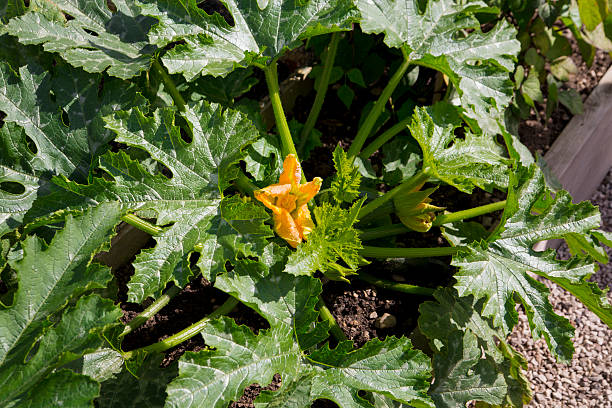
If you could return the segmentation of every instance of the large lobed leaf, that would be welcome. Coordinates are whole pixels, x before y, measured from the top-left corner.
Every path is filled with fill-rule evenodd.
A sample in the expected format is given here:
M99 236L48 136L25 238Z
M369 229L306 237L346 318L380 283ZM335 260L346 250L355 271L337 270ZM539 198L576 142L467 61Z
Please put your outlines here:
M6 113L5 125L0 128L0 181L20 184L24 191L17 194L0 191L0 235L20 225L41 216L45 217L54 211L83 200L79 197L58 189L49 181L52 175L65 175L78 182L84 182L88 180L91 164L97 156L108 149L107 143L113 136L111 131L107 129L101 117L121 107L144 106L143 98L137 93L135 86L124 87L118 80L107 80L102 84L100 75L92 75L62 64L57 64L51 72L46 72L42 67L32 64L20 68L17 74L6 64L0 62L0 111ZM46 198L35 203L41 196Z
M237 175L236 162L243 157L242 149L259 135L248 119L238 112L223 109L218 105L201 103L192 108L188 108L184 115L192 141L186 142L181 135L181 130L175 123L175 112L170 109L158 109L151 118L136 109L107 118L108 125L117 135L117 141L142 150L167 169L165 174L152 174L124 151L103 155L100 165L113 179L98 178L88 185L80 185L66 179L54 179L57 184L68 190L88 198L86 205L98 205L105 202L120 202L123 208L140 212L157 218L157 225L168 226L161 234L154 236L158 244L153 248L141 251L134 263L136 271L129 284L128 300L138 302L149 296L157 296L171 279L183 287L191 274L189 255L195 249L201 254L198 266L206 278L213 281L217 273L225 270L225 262L241 254L245 256L255 256L262 250L271 231L260 223L269 216L255 203L242 202L234 197L224 197L223 192Z
M417 107L413 115L413 119L409 127L412 135L419 144L423 153L423 169L424 173L453 186L462 191L471 193L475 185L490 192L493 188L504 189L508 186L509 160L503 157L504 151L492 136L485 134L477 135L467 132L464 139L455 136L455 130L462 124L459 114L459 110L446 102L440 102L428 108Z
M201 331L205 341L211 349L195 353L186 353L179 362L179 375L168 387L167 407L224 407L241 396L245 387L253 383L268 384L276 372L282 376L282 384L279 390L262 394L256 401L256 406L277 407L308 407L318 398L330 399L343 407L374 407L368 400L359 396L359 391L364 390L418 407L431 407L432 403L426 394L430 372L430 361L421 351L413 350L409 339L389 337L385 341L373 340L360 349L354 350L351 342L344 342L334 349L328 347L315 348L328 337L328 322L318 322L319 313L315 308L322 289L320 280L309 276L293 276L283 271L289 250L270 243L259 261L245 260L238 262L233 270L218 276L215 286L229 293L265 317L270 325L270 330L260 330L256 336L248 327L238 326L229 318L212 321Z
M456 291L451 288L438 289L434 294L435 301L428 301L420 305L419 328L429 339L434 353L433 363L435 380L429 392L438 407L447 407L464 406L469 400L478 400L492 404L500 405L504 402L520 406L531 399L531 391L529 385L521 370L527 368L526 360L506 343L505 339L509 333L493 326L491 319L481 317L484 299L474 300L474 296L458 297Z
M103 287L111 279L110 268L91 262L94 254L108 245L115 226L119 222L120 214L119 205L110 203L89 211L77 218L68 217L65 228L56 234L48 248L40 238L33 236L27 238L23 243L23 259L9 261L18 274L19 288L11 307L0 311L0 364L4 364L10 356L29 348L36 339L42 329L49 324L47 317L62 308L70 298L92 288Z
M237 64L246 65L254 61L265 63L280 56L285 49L297 47L305 38L334 31L351 29L351 23L356 22L356 10L349 0L313 0L306 2L290 0L271 0L267 1L233 0L223 1L233 22L232 26L218 13L209 14L199 8L195 0L186 0L174 1L162 1L142 1L142 14L154 17L159 20L149 33L150 41L160 47L176 41L184 41L184 44L177 45L163 57L163 62L171 73L181 73L189 80L201 74L224 75L232 71Z
M103 341L99 334L106 326L117 323L122 314L118 306L114 305L112 301L103 299L96 295L91 295L79 300L77 305L64 313L59 323L44 334L34 354L26 348L22 351L29 353L26 360L23 352L12 353L0 367L0 405L7 406L11 404L26 404L33 399L36 393L27 393L37 388L37 384L52 370L62 363L63 358L72 359L90 350L96 349L102 345ZM70 391L66 384L57 384L52 395L56 398ZM79 377L78 381L85 381Z
M513 70L515 59L520 50L520 45L516 38L516 30L504 19L486 33L482 32L476 13L490 13L496 11L480 1L462 2L451 0L430 0L423 2L416 0L357 0L357 6L362 16L361 26L365 33L385 33L385 43L391 47L401 48L405 54L413 63L433 68L447 75L459 93L461 106L465 109L468 116L478 120L479 128L491 133L497 133L499 129L496 119L500 117L503 110L510 102L513 94L512 84L509 78L509 71Z
M517 323L515 301L521 302L525 308L534 337L545 339L552 353L561 361L570 361L573 352L572 337L574 331L568 320L555 314L547 298L548 290L544 285L531 277L528 272L532 272L549 279L565 288L576 296L610 326L612 322L612 310L603 293L584 280L595 271L595 265L589 258L575 257L568 261L559 260L555 256L555 251L536 252L531 248L539 241L565 237L569 234L589 235L601 223L598 209L587 202L572 205L570 195L564 191L558 191L552 199L541 171L533 164L529 169L521 168L513 178L503 218L495 232L485 241L473 243L453 258L453 264L461 268L455 276L457 280L456 288L461 296L472 294L477 298L485 297L486 301L483 310L483 316L492 316L495 325L507 331Z
M156 47L148 43L146 35L155 20L151 18L140 15L138 7L130 1L122 0L115 0L111 3L104 0L57 0L53 2L33 2L25 15L10 20L7 26L8 33L17 37L22 44L43 44L46 51L59 53L66 61L72 65L94 73L105 71L110 75L125 79L130 78L149 68Z

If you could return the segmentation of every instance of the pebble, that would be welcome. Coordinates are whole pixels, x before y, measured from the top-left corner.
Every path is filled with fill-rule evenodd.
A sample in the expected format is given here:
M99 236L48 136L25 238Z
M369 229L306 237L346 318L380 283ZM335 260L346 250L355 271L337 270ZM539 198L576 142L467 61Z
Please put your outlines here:
M377 328L384 329L396 327L397 321L396 317L391 314L387 313L384 313L383 315L375 319L375 325Z
M375 311L371 313L370 313L369 317L370 319L374 319L378 317L378 315L376 311Z
M525 356L529 364L529 370L525 373L532 386L534 398L527 408L612 408L612 375L609 374L612 368L612 331L572 295L545 279L536 278L550 289L549 299L556 313L569 319L576 328L574 341L575 351L571 364L565 365L555 361L543 340L534 341L531 336L527 318L523 311L519 307L519 323L509 338L510 344ZM602 229L612 232L612 168L603 183L591 199L594 205L598 205L602 214ZM612 261L606 265L600 265L601 269L590 278L602 288L612 288ZM559 248L558 255L565 260L569 255L568 248L564 245ZM608 292L608 298L612 303L612 292ZM606 248L608 255L612 255L612 249ZM553 388L551 393L547 387Z

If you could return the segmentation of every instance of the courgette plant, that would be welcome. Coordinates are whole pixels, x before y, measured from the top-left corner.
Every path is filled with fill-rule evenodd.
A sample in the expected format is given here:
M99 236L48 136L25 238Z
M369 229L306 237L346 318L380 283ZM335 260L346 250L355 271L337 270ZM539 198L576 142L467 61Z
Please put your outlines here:
M479 19L497 17L500 11L479 1L418 0L226 0L218 5L187 0L41 0L29 1L0 1L0 214L2 301L0 312L0 405L4 407L103 406L228 407L251 383L268 384L276 373L282 377L279 390L262 392L254 401L256 407L308 407L317 399L328 399L343 407L455 407L474 400L488 406L521 406L530 399L529 385L521 372L527 362L504 340L517 322L517 303L525 309L534 338L544 338L552 354L561 362L571 360L573 327L550 307L547 288L533 275L550 280L572 293L612 328L612 311L603 292L587 279L606 256L601 244L610 244L610 236L599 230L600 212L588 202L574 204L566 191L552 191L527 151L506 128L504 113L513 98L512 72L520 49L516 30L502 18L484 33ZM294 138L304 147L311 136L324 102L340 36L358 23L365 34L380 35L400 59L379 96L369 108L347 152L339 147L332 153L336 174L324 180L302 172ZM417 331L429 340L416 349L407 336L373 339L358 349L348 340L321 299L322 279L362 279L393 290L432 297L421 305ZM121 340L168 303L169 299L198 275L228 295L224 303L210 315L170 337L138 349L124 351ZM278 58L313 36L330 35L310 116L300 132L292 135L282 106L277 69ZM156 244L136 255L127 291L130 303L154 299L143 313L124 326L108 268L95 255L106 250L122 220L152 235ZM427 258L452 257L454 284L437 289L390 282L362 271L361 266L378 258ZM416 67L437 71L449 81L444 98L429 106L419 106L380 129L379 121L400 81ZM273 135L256 126L261 120L251 104L234 103L234 97L255 83L236 83L253 69L263 71L276 123ZM442 184L470 195L475 189L506 191L507 199L454 213L444 212L445 203L432 201L432 192ZM363 245L410 231L439 230L449 245L431 248ZM194 336L202 336L207 348L185 354L168 368L160 368L161 353ZM239 302L255 311L270 325L256 333L226 316ZM537 252L532 247L542 240L565 239L574 257L560 261L553 250ZM503 209L498 225L489 231L468 219ZM369 158L382 149L383 168L398 170L392 179L374 171ZM211 91L233 108L205 100Z

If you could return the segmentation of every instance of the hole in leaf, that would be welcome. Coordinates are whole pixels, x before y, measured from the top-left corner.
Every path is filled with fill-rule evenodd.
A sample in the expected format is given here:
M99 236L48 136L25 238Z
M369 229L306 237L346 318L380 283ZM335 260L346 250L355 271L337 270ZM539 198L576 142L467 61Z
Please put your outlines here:
M7 116L5 112L1 111L0 112L0 128L2 128L5 122L4 121L4 120L6 117Z
M313 402L311 408L328 408L337 407L339 406L330 400L326 399L318 399Z
M95 32L91 30L84 28L84 31L89 34L93 36L98 37L98 33Z
M167 44L163 49L167 51L173 49L174 47L178 45L183 45L187 43L183 40L178 40L180 41L171 42Z
M62 109L62 113L61 115L62 121L65 126L70 127L70 120L68 115L66 111Z
M192 138L188 132L182 127L180 129L181 139L187 143L191 143L192 142Z
M108 8L111 12L115 13L117 12L117 8L115 4L114 4L112 0L106 0L106 3Z
M25 188L22 184L15 182L11 182L7 181L5 182L1 182L0 185L0 190L11 194L18 195L22 194L25 192Z
M206 0L198 4L198 7L210 15L217 13L223 17L227 24L233 27L235 24L233 17L225 5L219 0Z
M362 390L359 390L358 393L359 396L363 398L365 398L366 394L367 395L366 391Z
M173 178L173 174L171 170L163 164L161 162L157 162L157 171L166 177L166 178L171 179Z
M25 139L25 144L32 154L37 154L38 150L36 143L29 137L26 134Z
M69 21L70 21L75 19L75 17L65 12L63 12L64 16L68 22Z

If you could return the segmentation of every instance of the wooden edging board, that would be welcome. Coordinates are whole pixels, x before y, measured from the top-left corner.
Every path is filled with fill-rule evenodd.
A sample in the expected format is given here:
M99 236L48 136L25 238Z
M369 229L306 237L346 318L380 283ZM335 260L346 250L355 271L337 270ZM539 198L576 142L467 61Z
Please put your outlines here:
M549 169L561 184L572 196L574 202L588 200L598 188L612 165L612 68L611 66L584 103L584 109L582 114L574 116L566 126L544 157ZM558 247L562 240L554 240L547 243L542 242L536 246L536 250L548 247Z

